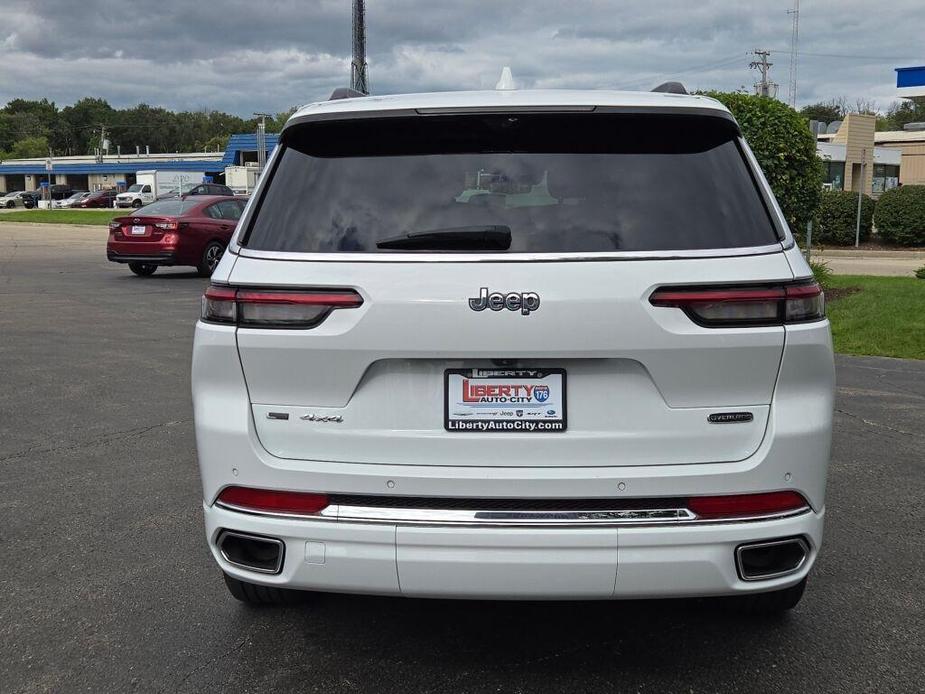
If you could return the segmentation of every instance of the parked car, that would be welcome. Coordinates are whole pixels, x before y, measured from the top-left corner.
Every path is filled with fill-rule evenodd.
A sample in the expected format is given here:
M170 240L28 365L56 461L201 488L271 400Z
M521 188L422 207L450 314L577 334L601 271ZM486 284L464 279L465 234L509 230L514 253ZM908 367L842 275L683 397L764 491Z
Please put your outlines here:
M168 200L158 201L135 211L131 216L117 217L110 224L110 234L107 246L107 257L110 261L128 264L134 275L145 276L153 274L159 266L194 266L202 276L209 276L217 265L243 211L245 203L232 197L218 196L200 196L193 200Z
M73 189L69 186L65 184L54 184L44 189L40 188L30 192L23 194L23 203L26 208L33 208L38 206L38 202L42 200L51 200L52 206L56 206L55 202L64 200L73 194Z
M184 193L184 197L202 195L211 195L234 196L235 194L233 190L229 187L221 184L209 183L203 183L192 187L188 192Z
M784 611L799 602L822 541L834 387L833 352L823 297L732 114L715 99L680 94L533 90L405 95L315 103L290 117L258 192L205 293L193 348L192 391L207 540L233 597L252 603L286 601L292 589L453 598L591 599L723 596L758 611Z
M113 207L113 203L118 191L114 189L100 190L94 191L80 201L76 206L82 208L109 208Z
M234 192L231 188L220 184L198 184L189 188L183 189L174 188L162 194L158 195L157 199L159 200L199 195L216 195L241 197Z
M28 196L29 193L22 191L14 191L4 194L0 199L0 208L6 208L11 209L15 207L24 207L24 196Z
M48 187L48 195L51 201L59 201L64 200L71 196L74 192L73 188L66 184L54 184Z
M86 191L78 191L71 194L69 197L59 200L53 201L53 207L58 208L69 208L77 206L79 202L91 194Z

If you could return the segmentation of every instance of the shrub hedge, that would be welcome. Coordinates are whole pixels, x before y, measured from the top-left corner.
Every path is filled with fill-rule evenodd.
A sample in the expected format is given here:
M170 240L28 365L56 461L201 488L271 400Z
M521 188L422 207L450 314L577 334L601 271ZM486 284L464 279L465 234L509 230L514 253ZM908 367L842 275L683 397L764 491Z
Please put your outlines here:
M816 140L803 117L787 105L775 99L736 92L704 92L708 96L717 99L729 109L739 124L743 135L754 153L794 234L804 235L807 222L814 218L821 194L822 165L817 153Z
M813 226L813 243L844 245L853 245L855 240L857 217L858 195L853 191L823 191ZM860 241L866 241L870 236L876 203L870 196L862 196L861 212Z
M874 218L878 233L886 242L908 246L925 246L925 186L917 185L908 185L886 191L879 199Z

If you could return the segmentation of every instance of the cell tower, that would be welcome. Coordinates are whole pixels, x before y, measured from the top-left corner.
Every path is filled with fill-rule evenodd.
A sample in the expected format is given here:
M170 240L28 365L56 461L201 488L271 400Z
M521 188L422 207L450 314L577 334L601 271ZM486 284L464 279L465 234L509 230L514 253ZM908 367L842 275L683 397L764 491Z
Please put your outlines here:
M789 103L792 108L796 108L797 90L797 66L799 27L800 0L794 0L794 5L792 10L788 10L788 14L792 15L792 27L789 86Z
M351 88L363 94L369 94L368 79L368 66L366 60L365 0L353 0L352 25L352 51L351 74Z

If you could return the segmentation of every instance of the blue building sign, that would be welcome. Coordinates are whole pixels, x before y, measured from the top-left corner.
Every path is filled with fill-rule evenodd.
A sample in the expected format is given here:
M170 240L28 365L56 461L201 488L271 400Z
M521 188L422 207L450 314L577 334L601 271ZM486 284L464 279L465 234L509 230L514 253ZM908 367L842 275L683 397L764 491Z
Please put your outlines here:
M896 68L897 78L897 95L901 97L910 97L925 96L925 66L918 66L916 67L910 67Z

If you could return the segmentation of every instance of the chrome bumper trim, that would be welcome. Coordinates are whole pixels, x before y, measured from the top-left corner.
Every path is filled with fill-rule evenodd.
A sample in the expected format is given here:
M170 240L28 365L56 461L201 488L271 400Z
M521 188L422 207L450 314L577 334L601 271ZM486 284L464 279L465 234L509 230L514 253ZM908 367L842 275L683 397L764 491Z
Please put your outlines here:
M647 525L709 524L774 520L800 515L810 510L809 506L778 514L722 519L702 519L686 508L626 509L619 510L557 511L428 509L335 505L329 506L317 514L302 514L256 511L217 501L214 506L228 510L253 515L282 518L334 522L403 525L505 527L600 527L630 525L636 526Z

